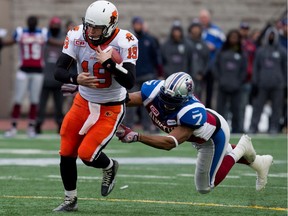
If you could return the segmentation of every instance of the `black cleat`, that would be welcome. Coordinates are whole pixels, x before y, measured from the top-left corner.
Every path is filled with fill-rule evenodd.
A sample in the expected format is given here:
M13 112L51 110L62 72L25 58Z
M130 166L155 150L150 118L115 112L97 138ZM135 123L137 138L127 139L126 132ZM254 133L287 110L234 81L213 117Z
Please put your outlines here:
M66 212L71 211L77 211L78 209L77 201L77 197L70 197L66 196L64 199L64 200L65 201L56 208L52 210L55 211L62 211Z
M103 169L103 176L101 188L101 192L102 196L106 196L110 194L114 187L115 183L115 179L116 175L119 165L117 161L115 160L111 160L113 161L113 165L110 169L106 170Z

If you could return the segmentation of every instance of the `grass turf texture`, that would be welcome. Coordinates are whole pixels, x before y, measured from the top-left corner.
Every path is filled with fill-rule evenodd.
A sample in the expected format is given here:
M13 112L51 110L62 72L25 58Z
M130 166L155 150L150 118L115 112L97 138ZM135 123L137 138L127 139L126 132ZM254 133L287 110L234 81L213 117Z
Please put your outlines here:
M99 215L134 216L143 215L147 216L154 215L176 216L181 215L217 215L242 216L246 214L261 215L287 215L287 142L285 136L254 136L252 140L258 154L272 154L275 162L271 168L267 186L265 190L259 192L255 192L255 175L253 170L243 165L235 165L225 180L209 194L201 195L195 190L194 181L195 164L161 164L156 162L152 164L141 164L133 163L133 157L135 161L140 159L151 158L157 159L165 157L174 157L178 161L180 157L189 158L196 158L196 150L192 148L190 143L186 143L169 152L148 147L139 143L129 144L123 144L113 139L106 149L110 157L118 159L129 158L131 162L120 164L115 190L106 198L100 196L100 187L102 171L84 166L81 162L78 166L78 202L79 210L71 215ZM63 201L63 188L60 178L59 165L37 166L0 165L0 215L56 215L51 211ZM25 138L7 139L0 138L0 159L47 159L51 158L58 159L59 138L47 135L43 138L30 139ZM232 137L232 143L236 143L240 136ZM30 150L25 154L18 154L19 150ZM13 154L12 149L17 150ZM127 185L126 189L120 189Z

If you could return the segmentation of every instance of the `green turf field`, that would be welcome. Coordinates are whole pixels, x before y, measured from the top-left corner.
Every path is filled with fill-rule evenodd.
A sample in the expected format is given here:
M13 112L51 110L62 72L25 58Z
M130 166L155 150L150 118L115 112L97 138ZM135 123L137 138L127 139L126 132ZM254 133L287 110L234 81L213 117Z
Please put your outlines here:
M75 213L65 213L73 215L91 215L136 216L141 215L150 216L154 215L161 216L204 215L202 216L225 215L234 216L253 215L270 216L279 215L287 215L287 142L285 136L275 136L261 135L253 137L253 143L258 154L272 154L274 158L274 163L271 169L266 190L255 192L255 173L247 166L236 164L225 180L209 194L201 195L195 190L194 177L196 150L192 148L190 143L186 143L173 150L168 152L151 148L138 143L130 144L123 144L114 139L106 149L106 153L119 161L120 165L115 189L106 199L100 196L100 185L102 174L99 170L86 167L79 160L78 173L78 203L79 211ZM14 139L8 139L0 138L0 215L42 215L56 215L51 210L62 202L63 196L63 190L58 168L59 159L58 155L59 137L46 135L29 141L24 134ZM232 140L235 144L240 136L234 136Z

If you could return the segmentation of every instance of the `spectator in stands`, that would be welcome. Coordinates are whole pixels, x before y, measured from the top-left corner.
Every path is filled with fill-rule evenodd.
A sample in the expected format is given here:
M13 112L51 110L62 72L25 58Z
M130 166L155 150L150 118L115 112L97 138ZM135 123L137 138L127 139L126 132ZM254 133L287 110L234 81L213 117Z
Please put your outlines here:
M266 32L263 41L263 45L258 48L256 52L255 57L253 73L252 79L253 87L253 91L256 96L255 100L253 100L253 111L251 123L249 133L256 133L258 130L258 125L263 108L267 100L271 100L272 110L269 127L269 131L271 134L275 134L279 132L279 120L281 116L283 101L283 92L287 78L287 53L283 47L279 43L279 36L278 31L273 27L269 27Z
M238 105L240 106L239 129L240 131L244 131L244 123L246 106L249 104L249 101L252 85L251 81L253 69L253 65L256 49L256 47L255 43L251 40L250 35L250 27L249 23L245 22L241 22L240 25L239 31L242 39L242 49L247 59L247 66L245 82L243 83L241 93L242 91L242 98Z
M223 31L216 25L212 23L211 16L210 12L206 9L204 9L200 11L199 16L199 20L202 25L203 29L202 37L206 43L210 51L210 60L207 69L206 78L205 76L206 82L206 101L205 106L209 108L212 108L212 98L213 86L214 82L212 70L213 66L213 63L216 52L220 50L224 41L225 41L225 35Z
M194 92L198 99L203 100L203 92L205 89L205 84L204 79L207 67L207 65L209 61L209 54L210 52L208 47L205 42L202 38L202 27L198 19L194 19L196 20L193 20L188 29L188 40L189 38L192 45L192 79L193 77L195 87Z
M191 65L192 57L192 48L191 44L184 36L183 28L182 27L179 21L174 21L172 25L170 33L166 41L162 44L161 48L161 52L163 60L164 72L164 77L166 78L177 71L184 71L190 74L192 73L192 63Z
M163 76L163 72L161 60L159 56L160 51L153 36L150 35L145 28L144 21L142 17L137 16L132 19L132 31L138 40L139 54L136 66L136 83L134 87L131 91L139 91L141 87L143 82L148 81L146 80L156 79ZM144 131L152 132L156 129L151 123L147 114L145 108L141 107L139 111L139 119ZM124 122L130 127L134 127L136 112L136 108L127 108L126 116Z
M215 61L215 76L219 84L218 88L217 107L217 111L221 115L226 119L228 119L228 115L231 111L232 117L232 133L242 133L242 128L240 124L240 110L241 92L243 83L246 77L246 58L242 51L241 40L241 36L238 30L230 30L227 35L227 39L224 43L219 53L217 53Z
M35 131L38 135L42 133L42 125L45 119L46 115L46 108L49 97L51 94L53 97L54 107L55 121L58 127L58 133L60 130L64 115L63 114L63 96L61 92L61 85L63 84L55 80L53 71L55 70L57 60L62 52L62 45L55 45L49 44L45 46L44 54L45 66L43 71L44 75L44 80L40 97L39 109L36 121ZM65 36L61 30L61 19L56 16L50 19L49 28L49 32L50 38L64 42Z
M4 135L6 137L14 137L17 133L17 125L21 110L21 105L24 99L25 93L29 91L30 107L28 118L29 118L28 122L27 135L30 137L35 137L36 133L34 128L37 111L37 106L39 102L39 98L41 90L43 79L43 73L42 75L44 61L43 56L44 46L47 41L50 43L54 43L53 40L48 39L48 32L46 28L41 29L37 28L38 22L38 18L35 16L29 16L27 20L27 28L17 27L12 38L0 41L2 46L10 46L17 43L19 46L19 62L20 66L16 74L15 88L14 93L14 103L11 116L12 120L10 130L6 131Z
M258 29L253 29L252 31L251 29L250 38L257 48L257 42L259 37L261 33L262 32Z

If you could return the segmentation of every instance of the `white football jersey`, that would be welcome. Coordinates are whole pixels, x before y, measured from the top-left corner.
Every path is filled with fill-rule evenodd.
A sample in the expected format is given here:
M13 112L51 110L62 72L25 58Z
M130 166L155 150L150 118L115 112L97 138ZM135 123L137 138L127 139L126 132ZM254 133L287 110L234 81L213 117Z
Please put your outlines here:
M83 35L83 25L79 25L72 30L68 32L65 40L62 52L74 58L77 62L77 67L78 73L85 72L89 72L92 76L96 76L99 80L99 87L95 89L79 85L79 92L82 97L90 102L99 103L117 102L125 99L127 93L126 89L117 82L112 74L104 69L101 63L97 62L96 58L96 54L95 47L94 48L85 41ZM117 28L109 41L105 43L110 46L117 50L120 54L124 62L129 62L135 64L138 57L138 42L137 38L128 31Z

